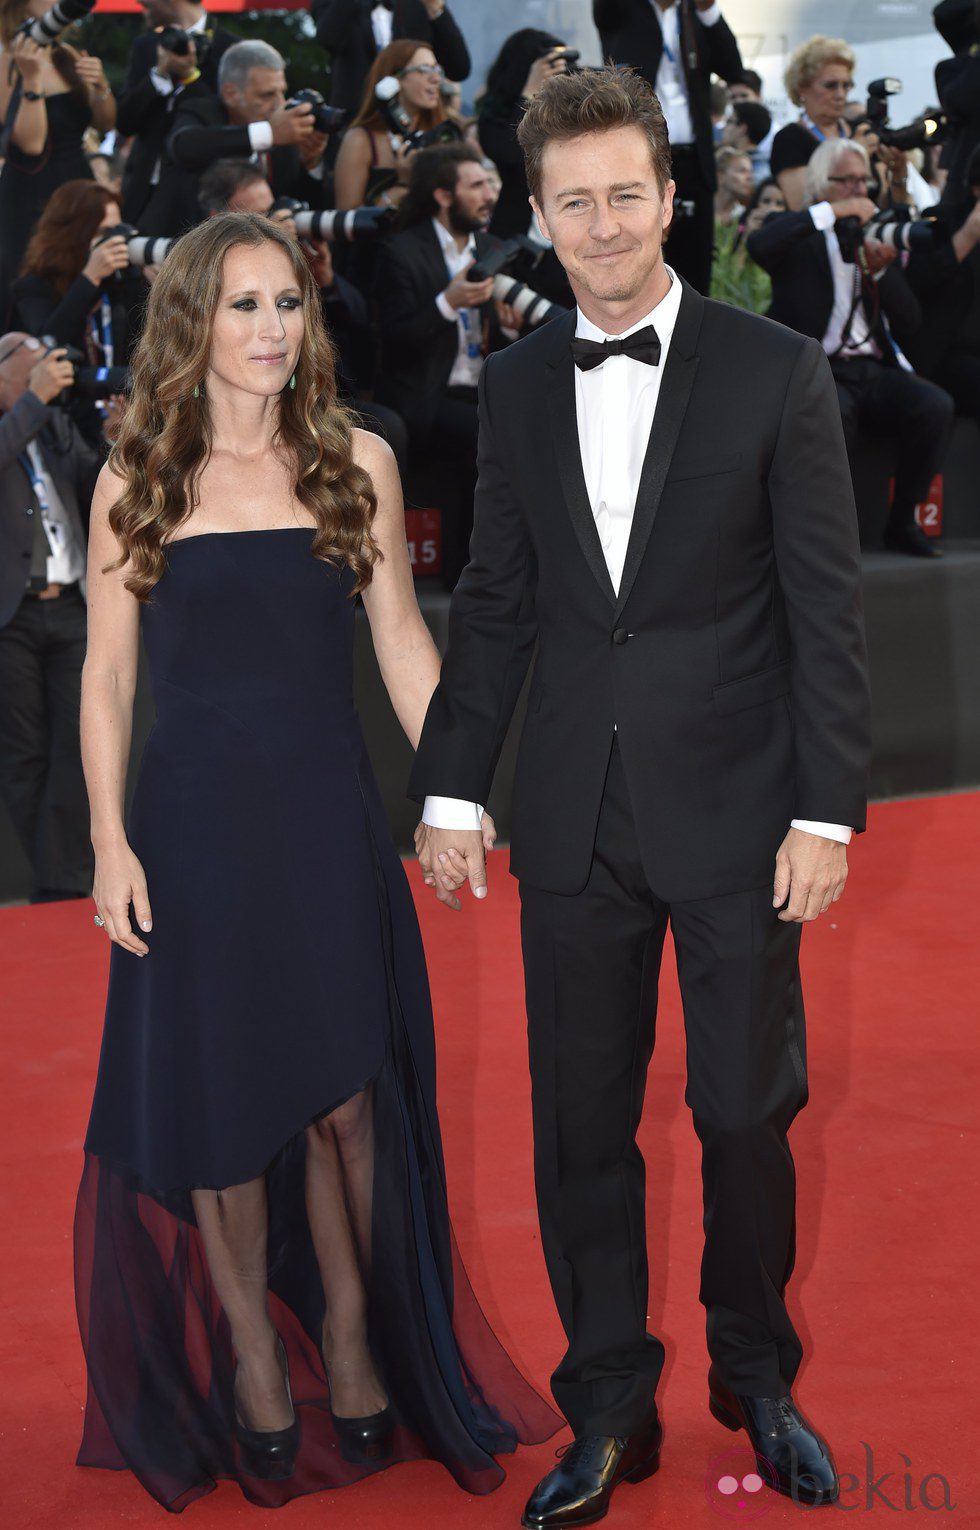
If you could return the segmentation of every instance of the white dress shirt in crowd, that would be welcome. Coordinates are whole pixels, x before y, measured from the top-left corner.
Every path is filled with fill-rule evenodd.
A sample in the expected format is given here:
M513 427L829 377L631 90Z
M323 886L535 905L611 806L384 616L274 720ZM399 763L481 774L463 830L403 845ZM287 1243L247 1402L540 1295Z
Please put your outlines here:
M40 513L50 549L46 562L46 574L49 583L70 584L82 579L86 570L85 550L79 543L63 501L49 472L35 439L27 444L26 450L36 477L40 479L45 503Z
M661 363L656 367L626 355L609 356L601 365L587 370L575 367L575 391L578 438L585 481L608 571L617 593L620 584L647 443L651 433L663 373L680 306L682 287L673 270L665 267L672 283L667 293L649 313L621 333L618 339L652 324L661 342ZM480 828L481 806L453 798L429 796L425 800L422 819L431 826L449 829ZM841 826L793 819L792 826L844 842L851 838L851 829ZM611 337L577 311L576 335L600 342Z
M390 7L382 4L376 4L371 12L371 21L375 42L379 52L389 45L392 41L393 23L393 13Z
M664 47L656 79L655 89L665 117L671 146L689 145L694 142L694 132L682 59L682 43L680 33L680 8L675 2L666 10L661 10L655 0L649 0L662 31ZM697 15L702 24L709 26L717 24L721 17L720 4L715 4Z
M456 310L441 291L434 300L445 320L456 325L458 334L457 356L448 379L448 386L477 386L482 365L481 340L482 317L478 308L463 310ZM450 280L465 270L476 260L475 236L471 233L461 251L455 237L436 217L431 221L438 237Z
M823 202L810 207L810 214L816 228L823 232L834 284L834 296L830 320L821 344L829 356L840 349L849 316L853 313L850 326L850 340L841 354L848 357L868 356L882 360L882 350L871 334L869 321L863 304L860 300L861 274L857 264L843 261L835 226L836 215L830 202ZM890 333L886 318L882 314L882 324L889 335L900 367L910 373L913 369ZM884 272L879 272L874 279L879 281Z
M177 87L168 74L162 73L154 64L150 70L150 79L156 91L162 95L170 95L183 82L177 82ZM200 18L184 30L190 34L205 32L209 18L203 12Z

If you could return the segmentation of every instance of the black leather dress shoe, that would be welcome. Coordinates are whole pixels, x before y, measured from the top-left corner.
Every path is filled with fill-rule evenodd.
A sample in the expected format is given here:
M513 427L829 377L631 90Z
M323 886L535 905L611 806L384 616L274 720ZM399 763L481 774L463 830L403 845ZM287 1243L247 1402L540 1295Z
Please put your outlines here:
M641 1431L628 1437L597 1435L581 1436L562 1449L560 1464L541 1481L527 1502L521 1524L529 1530L549 1530L553 1527L580 1526L594 1523L606 1516L614 1489L622 1481L637 1483L653 1475L659 1467L662 1431L656 1411Z
M838 1498L840 1489L838 1476L829 1447L789 1397L752 1397L732 1392L721 1380L713 1366L709 1373L709 1408L714 1417L732 1431L745 1428L755 1452L759 1473L765 1483L776 1491L809 1506L832 1503Z
M942 549L936 546L934 540L925 534L918 524L914 523L891 527L886 527L883 540L885 548L914 556L929 558L937 558L942 556Z

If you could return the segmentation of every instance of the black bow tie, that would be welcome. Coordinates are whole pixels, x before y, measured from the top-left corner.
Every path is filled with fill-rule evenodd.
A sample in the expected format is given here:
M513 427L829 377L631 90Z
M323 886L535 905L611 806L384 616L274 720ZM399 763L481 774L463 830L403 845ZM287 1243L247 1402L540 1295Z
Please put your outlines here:
M599 342L577 337L571 340L571 351L576 366L583 370L590 370L600 365L610 356L623 354L652 366L659 365L661 354L661 343L653 326L649 325L623 338L609 339Z

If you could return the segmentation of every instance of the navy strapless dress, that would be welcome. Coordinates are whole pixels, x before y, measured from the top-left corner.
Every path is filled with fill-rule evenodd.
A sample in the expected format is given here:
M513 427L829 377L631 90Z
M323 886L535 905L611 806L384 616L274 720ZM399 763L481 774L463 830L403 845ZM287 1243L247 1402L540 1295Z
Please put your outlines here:
M75 1223L76 1294L89 1382L80 1464L130 1469L161 1504L178 1511L228 1477L262 1505L355 1480L375 1467L344 1460L332 1426L327 1383L318 1345L324 1302L304 1200L306 1127L371 1083L373 1093L375 1170L369 1310L372 1347L398 1422L390 1461L434 1457L472 1492L490 1491L504 1476L493 1456L548 1437L562 1421L517 1371L488 1327L460 1265L450 1227L435 1095L433 1030L424 958L414 908L366 755L353 698L354 578L311 556L312 528L192 535L167 548L168 567L142 614L157 717L142 759L127 832L146 874L154 919L145 959L112 945L105 1028ZM301 1438L294 1477L266 1483L243 1474L234 1445L231 1337L209 1278L190 1191L239 1185L265 1174L268 1189L270 1313L285 1342Z

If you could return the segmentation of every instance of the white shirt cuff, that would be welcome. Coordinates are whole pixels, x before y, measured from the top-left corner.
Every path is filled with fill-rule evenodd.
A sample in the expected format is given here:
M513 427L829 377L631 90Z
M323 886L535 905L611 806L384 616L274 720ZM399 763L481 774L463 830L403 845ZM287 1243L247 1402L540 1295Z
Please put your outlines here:
M836 221L836 215L830 202L825 201L812 205L809 209L810 215L816 229L820 231L825 231L833 226Z
M306 169L306 174L312 178L319 181L323 179L324 173L324 164L322 158L315 166Z
M449 797L427 796L424 803L422 817L424 823L431 827L453 830L480 830L483 811L482 805Z
M805 820L791 820L791 827L816 835L828 838L846 844L850 842L853 832L851 827L830 823Z
M455 325L458 320L458 312L447 299L444 291L438 294L435 299L436 305L443 317Z
M719 2L712 5L703 11L697 12L697 19L705 26L714 26L721 18L721 8Z
M162 95L168 95L172 93L175 87L170 77L162 73L155 66L150 69L149 74L151 82L158 93Z
M260 152L270 149L273 145L273 130L271 124L266 121L259 121L248 124L248 133L249 141L253 151Z

